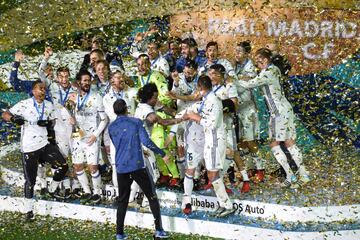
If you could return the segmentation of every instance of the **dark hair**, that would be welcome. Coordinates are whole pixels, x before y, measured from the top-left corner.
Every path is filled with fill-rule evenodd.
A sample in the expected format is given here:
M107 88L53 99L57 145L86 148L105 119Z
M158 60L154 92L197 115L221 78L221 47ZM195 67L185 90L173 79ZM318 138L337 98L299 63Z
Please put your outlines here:
M116 115L122 115L126 114L127 110L127 106L126 102L122 99L118 99L114 102L113 106L114 112Z
M168 46L170 49L170 45L173 44L179 45L182 41L181 40L179 37L170 37L168 40Z
M209 47L214 46L218 49L218 45L217 42L213 41L211 41L207 43L206 47L206 51L207 51Z
M197 44L194 38L186 38L184 39L183 39L181 43L184 44L188 45L190 47L197 47Z
M143 86L143 87L139 89L138 93L138 97L141 103L147 103L153 96L155 92L158 92L157 86L154 83L150 83Z
M56 74L59 75L61 71L62 72L67 72L70 76L70 71L68 67L64 66L60 67L57 69L57 70Z
M198 82L198 86L207 90L211 90L212 89L212 85L211 80L207 75L201 75L199 78Z
M259 55L263 58L265 58L269 60L271 62L272 57L272 53L271 50L270 50L267 48L262 48L257 50L255 55Z
M90 73L91 72L89 72L86 70L80 70L76 75L76 81L80 81L82 77L82 76L86 75L90 76L90 79L92 77Z
M105 56L104 52L100 49L95 49L91 51L89 55L94 54L92 53L96 53L96 54L104 59L105 57Z
M141 58L146 59L149 63L150 61L149 56L146 54L141 54L137 57L136 61L137 61Z
M223 76L225 75L226 71L225 67L223 65L219 64L215 64L211 65L209 69L212 69L216 71L222 75Z
M156 48L159 49L160 47L160 45L158 41L154 39L150 39L147 44L147 46L151 44L155 44Z
M243 41L237 44L237 46L242 47L245 51L245 53L250 53L251 51L251 41L249 40L245 41Z
M32 89L33 91L35 87L40 84L41 84L45 83L39 79L36 79L32 84L31 90Z
M192 68L192 69L197 70L198 66L198 64L193 60L188 60L185 64L184 68L185 67Z

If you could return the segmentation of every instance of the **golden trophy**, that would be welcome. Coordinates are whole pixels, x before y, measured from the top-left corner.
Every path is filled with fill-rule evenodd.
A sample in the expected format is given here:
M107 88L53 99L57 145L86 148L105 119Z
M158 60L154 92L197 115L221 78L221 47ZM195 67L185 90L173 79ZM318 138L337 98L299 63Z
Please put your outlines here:
M85 133L83 129L81 129L76 120L76 103L69 99L65 104L65 108L69 111L70 115L74 120L75 122L76 123L72 125L72 131L71 138L76 139L82 139L85 135Z

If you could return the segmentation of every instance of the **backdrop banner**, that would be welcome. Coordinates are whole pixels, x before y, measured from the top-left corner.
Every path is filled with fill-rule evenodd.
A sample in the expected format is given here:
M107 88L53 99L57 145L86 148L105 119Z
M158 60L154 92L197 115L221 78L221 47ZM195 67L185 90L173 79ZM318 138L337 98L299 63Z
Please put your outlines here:
M249 8L245 9L238 9L223 11L191 12L193 13L173 15L170 19L170 33L175 36L183 37L190 33L192 34L200 47L205 48L207 41L218 41L220 53L225 57L233 60L236 43L245 40L250 40L255 50L266 45L268 43L278 43L280 47L280 52L286 55L293 66L290 74L304 74L316 72L324 69L328 69L332 66L341 62L342 59L351 54L359 47L360 31L360 11L307 8Z

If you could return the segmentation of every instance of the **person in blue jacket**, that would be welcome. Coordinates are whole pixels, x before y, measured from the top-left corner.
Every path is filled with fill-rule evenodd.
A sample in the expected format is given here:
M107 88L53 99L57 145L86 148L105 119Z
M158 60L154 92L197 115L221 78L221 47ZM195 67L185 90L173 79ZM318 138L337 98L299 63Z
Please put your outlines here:
M116 150L115 158L118 183L118 189L119 195L117 211L117 230L116 239L126 239L127 235L124 232L124 221L128 204L132 182L135 181L140 186L148 200L149 200L150 208L155 219L155 238L168 238L168 234L163 229L161 219L160 204L156 193L154 184L145 165L142 145L144 145L155 153L161 155L164 161L168 162L169 158L162 149L158 148L150 139L143 125L143 122L139 119L127 116L127 106L125 100L119 99L113 105L114 111L118 118L109 125L109 133Z

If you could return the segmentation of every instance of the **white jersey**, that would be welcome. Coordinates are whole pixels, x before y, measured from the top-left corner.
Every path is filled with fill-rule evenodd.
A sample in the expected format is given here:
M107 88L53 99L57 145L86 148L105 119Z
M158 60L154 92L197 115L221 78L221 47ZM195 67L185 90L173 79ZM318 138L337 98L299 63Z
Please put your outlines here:
M126 102L128 110L128 115L133 116L135 112L136 97L137 91L137 90L133 88L128 88L125 90L119 92L115 92L113 88L111 87L110 91L103 97L103 102L105 113L106 113L108 117L110 122L113 122L117 117L117 116L114 112L113 106L114 102L118 99L122 99Z
M248 89L250 88L261 87L264 96L269 110L272 116L286 115L290 112L293 113L292 107L284 95L281 88L280 81L281 73L279 69L274 65L269 65L268 68L264 69L260 72L258 76L248 81L239 81L239 85L243 87Z
M37 125L37 120L53 120L56 118L54 106L50 101L44 100L42 104L38 104L33 98L28 98L30 99L23 100L19 102L9 109L10 113L14 115L18 115L23 117L26 121L21 130L21 150L26 153L35 151L40 149L48 144L48 133L46 127L41 127Z
M78 125L81 129L85 131L85 138L89 137L92 135L99 136L105 128L107 124L107 118L105 113L103 104L101 96L95 92L90 90L88 93L81 97L79 93L76 96L76 101L75 118Z
M159 55L158 57L150 61L151 63L151 69L162 73L165 77L169 77L170 73L170 69L169 65L167 61L163 56Z
M106 81L105 83L98 82L98 79L97 82L91 85L91 91L96 92L98 92L102 98L104 96L110 91L111 86L110 81Z
M218 59L218 60L213 62L212 64L208 64L207 60L203 66L199 68L198 73L199 75L206 74L211 66L215 64L219 64L223 65L226 71L225 79L228 75L229 76L233 78L236 78L236 75L233 67L231 63L226 59Z
M155 115L155 111L152 106L149 105L145 103L139 103L136 109L134 116L136 118L138 118L143 121L145 128L150 137L153 127L153 123L151 123L146 119L149 114L154 113Z
M256 68L253 63L250 59L247 59L244 64L237 64L235 70L236 75L239 80L242 80L242 78L247 77L253 78L257 76ZM238 83L238 81L236 81L237 88L239 97L239 105L255 105L255 101L253 91L252 89L246 89L242 87Z
M194 94L196 90L198 81L199 75L196 75L194 79L190 82L187 81L185 77L184 73L180 73L179 76L179 82L177 87L174 82L173 86L172 91L177 94L183 96ZM179 111L181 111L195 102L193 101L189 101L177 100L177 106Z

